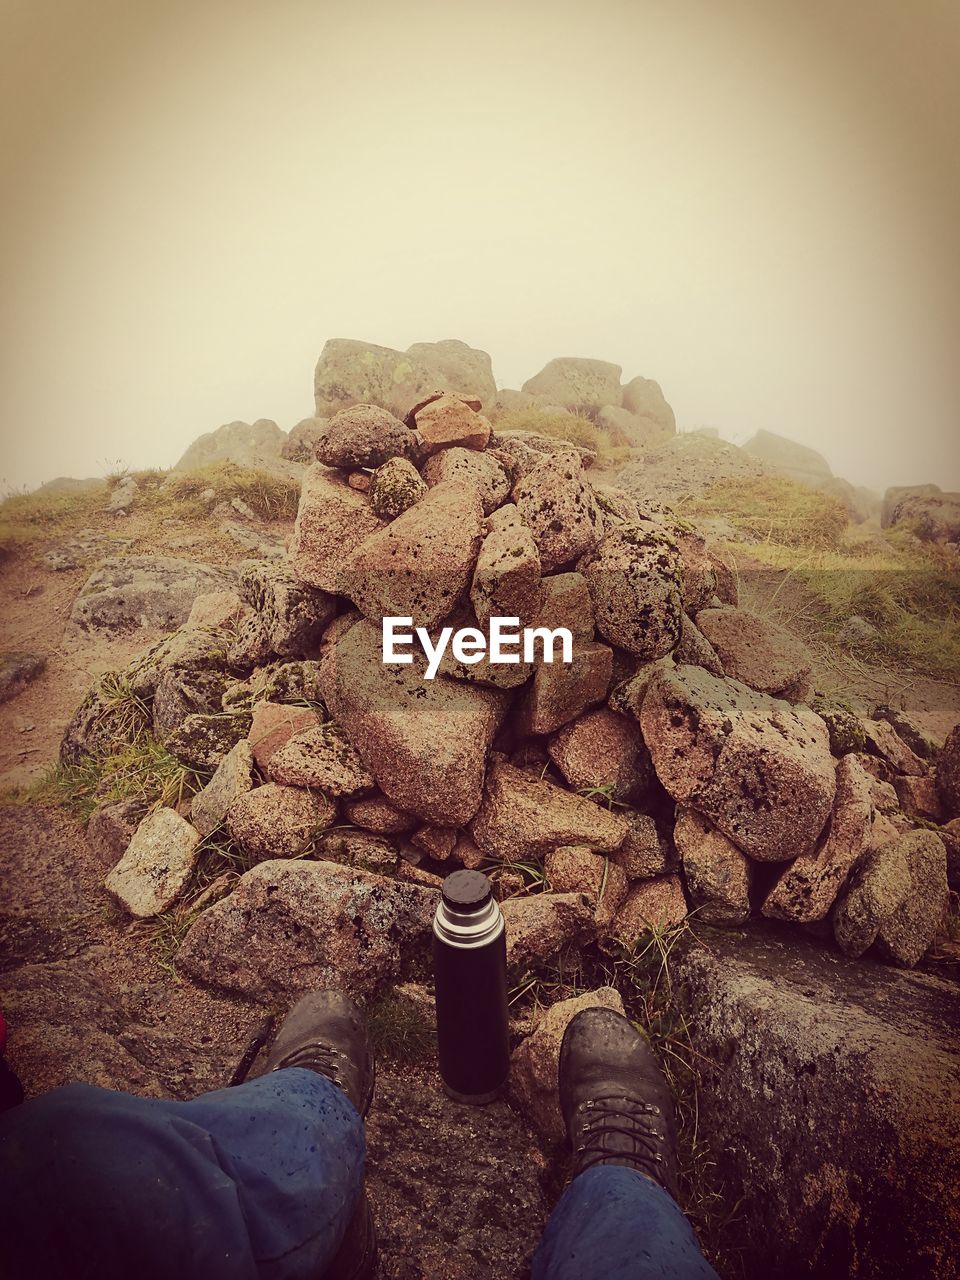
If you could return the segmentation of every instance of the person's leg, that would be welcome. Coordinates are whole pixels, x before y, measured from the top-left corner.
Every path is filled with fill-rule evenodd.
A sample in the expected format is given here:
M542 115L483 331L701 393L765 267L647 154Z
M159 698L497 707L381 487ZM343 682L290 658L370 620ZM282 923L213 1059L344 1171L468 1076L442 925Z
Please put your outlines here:
M582 1011L569 1023L562 1042L559 1064L559 1092L561 1109L573 1150L572 1181L553 1212L533 1262L533 1280L714 1280L717 1276L702 1255L693 1230L677 1204L676 1132L671 1091L650 1044L625 1017L607 1008L595 1007Z
M0 1238L11 1277L113 1280L317 1280L336 1252L362 1187L364 1151L362 1121L342 1090L311 1070L295 1066L186 1102L138 1098L84 1085L65 1086L9 1112L0 1119Z
M532 1280L716 1280L716 1273L703 1257L690 1224L672 1197L662 1188L637 1171L621 1165L597 1165L583 1172L570 1184L551 1215L533 1263Z

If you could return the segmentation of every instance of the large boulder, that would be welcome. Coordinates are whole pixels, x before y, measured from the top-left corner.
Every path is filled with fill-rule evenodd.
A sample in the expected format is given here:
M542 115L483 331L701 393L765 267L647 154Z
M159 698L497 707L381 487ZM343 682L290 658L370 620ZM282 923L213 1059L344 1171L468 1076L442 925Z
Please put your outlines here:
M781 876L767 897L763 909L764 914L771 917L809 923L825 918L848 877L869 847L872 839L875 814L872 798L872 781L855 754L842 756L836 767L837 790L832 818L826 836L817 849L801 855Z
M750 690L739 682L718 678L699 668L684 665L671 670L659 666L650 680L641 710L641 727L659 780L674 799L699 811L746 854L760 861L785 861L813 849L831 812L836 789L835 768L825 724L813 712Z
M522 477L514 487L513 498L519 513L531 530L538 547L543 571L549 573L593 550L603 534L603 520L592 489L585 480L579 456L575 452L565 451L546 456Z
M358 998L368 997L396 974L406 948L428 941L437 894L421 886L391 880L329 861L264 861L243 876L232 893L197 917L177 954L177 967L194 979L232 993L275 1004L279 996L337 987Z
M522 391L530 395L542 397L548 402L570 410L596 412L606 405L620 406L622 401L620 381L622 370L620 366L605 361L586 358L565 357L552 360L537 374L523 384Z
M793 702L805 701L811 691L812 657L805 644L779 625L748 610L725 606L701 610L696 617L697 626L714 650L726 675L762 692Z
M712 933L673 968L691 1005L687 1023L698 1061L698 1136L715 1160L731 1201L740 1204L728 1241L747 1275L819 1278L956 1280L960 1255L960 1049L955 1030L960 1024L960 992L955 984L928 975L899 973L873 964L843 960L796 936L758 930L733 937Z
M649 789L653 779L652 763L635 719L618 715L604 706L587 712L561 728L549 739L548 748L550 758L573 790L580 792L588 790L617 803L637 803Z
M415 451L416 435L397 417L379 406L361 403L342 410L329 420L316 440L314 450L316 459L327 466L346 469L378 467L393 457L409 457Z
M229 590L234 586L235 576L232 571L199 562L170 557L142 555L105 560L88 578L74 602L70 617L71 626L82 632L97 632L112 636L128 634L137 630L170 631L186 622L197 597L202 594Z
M354 490L339 473L320 464L316 464L307 471L303 481L298 512L289 554L290 569L301 581L335 594L341 591L343 566L351 554L365 539L384 527L369 505L365 495Z
M627 823L623 817L503 761L493 760L489 769L482 803L471 826L472 835L479 847L490 856L511 860L541 857L560 846L585 845L598 852L611 852L622 844L627 832Z
M665 656L680 640L683 609L681 569L678 547L666 532L647 522L631 522L618 525L605 534L596 549L588 552L579 562L578 567L586 579L592 600L597 632L610 643L647 662Z
M672 436L676 433L676 422L674 412L664 396L660 386L656 381L637 376L623 386L622 393L623 409L628 411L639 421L641 430L648 440Z
M441 450L428 458L422 469L423 479L430 488L446 481L456 481L476 490L483 505L484 513L489 515L506 500L510 492L511 482L502 462L490 452L455 447Z
M171 808L159 808L141 821L121 859L106 877L105 887L131 915L142 919L156 916L171 906L186 886L196 864L201 834Z
M283 460L283 450L287 434L272 420L260 419L252 424L236 421L222 426L197 438L188 448L173 469L176 473L229 463L245 468L295 474L297 469Z
M387 665L382 662L382 641L379 627L360 621L343 634L331 648L322 663L323 698L387 798L394 806L438 826L460 827L473 817L480 803L487 753L507 706L505 696L496 690L442 677L426 682L421 664Z
M960 543L960 492L943 492L935 483L917 486L893 488L887 490L883 504L881 522L884 528L893 527L902 522L908 522L921 539L939 543Z
M921 829L907 832L871 850L854 877L834 916L834 934L841 948L847 955L859 957L876 942L882 955L898 964L911 968L921 960L939 931L947 907L948 895L946 850L943 841L931 830Z
M452 483L432 487L417 503L367 539L342 563L340 591L353 601L365 616L378 624L387 616L412 617L414 627L431 627L443 620L467 593L476 563L484 528L482 507L477 494Z
M269 783L241 793L235 798L227 815L227 826L234 842L250 857L259 860L297 857L305 853L316 834L332 825L336 814L335 806L320 793L300 787Z
M490 356L485 352L457 339L446 339L435 342L420 342L412 344L406 352L427 371L435 388L477 398L484 409L493 404L498 395Z

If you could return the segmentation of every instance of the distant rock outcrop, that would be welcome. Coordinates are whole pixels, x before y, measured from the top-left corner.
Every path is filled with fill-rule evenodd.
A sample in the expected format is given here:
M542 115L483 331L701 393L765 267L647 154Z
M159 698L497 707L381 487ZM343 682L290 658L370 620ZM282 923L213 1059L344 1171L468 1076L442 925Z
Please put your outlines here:
M744 451L759 459L771 468L788 478L816 489L833 478L833 472L825 458L814 449L773 432L761 429L743 446Z
M595 414L605 406L622 407L621 367L606 361L575 357L563 357L552 360L537 374L523 384L522 391L530 395L542 397L548 402L573 410Z
M885 494L881 518L882 527L891 528L904 521L910 522L918 536L924 540L939 543L960 543L960 492L944 492L935 483L916 486L889 488Z
M190 445L172 470L187 471L229 462L240 466L264 470L289 470L289 464L283 463L282 454L287 434L272 420L260 419L251 424L239 420L202 435Z
M329 339L325 345L316 366L314 384L317 417L328 417L356 404L373 404L403 417L412 405L434 391L443 390L476 397L485 405L497 395L489 355L458 340L450 339L435 343L416 343L406 352L351 339Z

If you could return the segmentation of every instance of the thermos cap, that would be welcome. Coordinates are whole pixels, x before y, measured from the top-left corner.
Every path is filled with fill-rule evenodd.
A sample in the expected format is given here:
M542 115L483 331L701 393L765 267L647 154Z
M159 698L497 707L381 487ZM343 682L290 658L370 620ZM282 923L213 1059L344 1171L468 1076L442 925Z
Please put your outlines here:
M470 914L481 911L492 898L492 886L488 877L479 871L459 870L444 878L441 891L444 904L452 911L463 914Z

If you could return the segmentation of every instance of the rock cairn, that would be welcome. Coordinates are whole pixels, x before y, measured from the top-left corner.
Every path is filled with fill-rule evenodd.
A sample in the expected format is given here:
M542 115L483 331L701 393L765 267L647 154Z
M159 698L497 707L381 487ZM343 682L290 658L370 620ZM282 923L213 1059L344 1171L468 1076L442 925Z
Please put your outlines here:
M178 954L180 968L202 981L259 999L335 981L364 996L398 973L404 951L426 937L441 877L457 867L494 869L507 916L510 969L520 973L570 943L635 944L646 930L694 919L737 928L759 915L812 927L851 957L867 952L909 967L922 959L941 925L960 844L960 729L940 753L903 714L883 706L867 721L813 696L810 654L795 638L738 605L735 577L697 529L654 501L639 501L603 480L590 451L529 433L496 435L476 398L438 392L421 399L402 420L381 406L357 404L318 424L286 561L244 563L234 589L198 596L188 621L121 675L141 722L99 681L75 715L61 749L66 764L114 749L118 734L149 731L205 782L189 806L139 816L130 804L106 806L91 821L91 838L112 864L105 885L131 914L148 918L177 900L211 842L229 840L252 868L197 916ZM409 616L435 639L442 627L485 629L492 616L518 617L523 626L570 630L572 662L465 663L446 652L433 681L416 646L408 666L382 661L382 619Z

